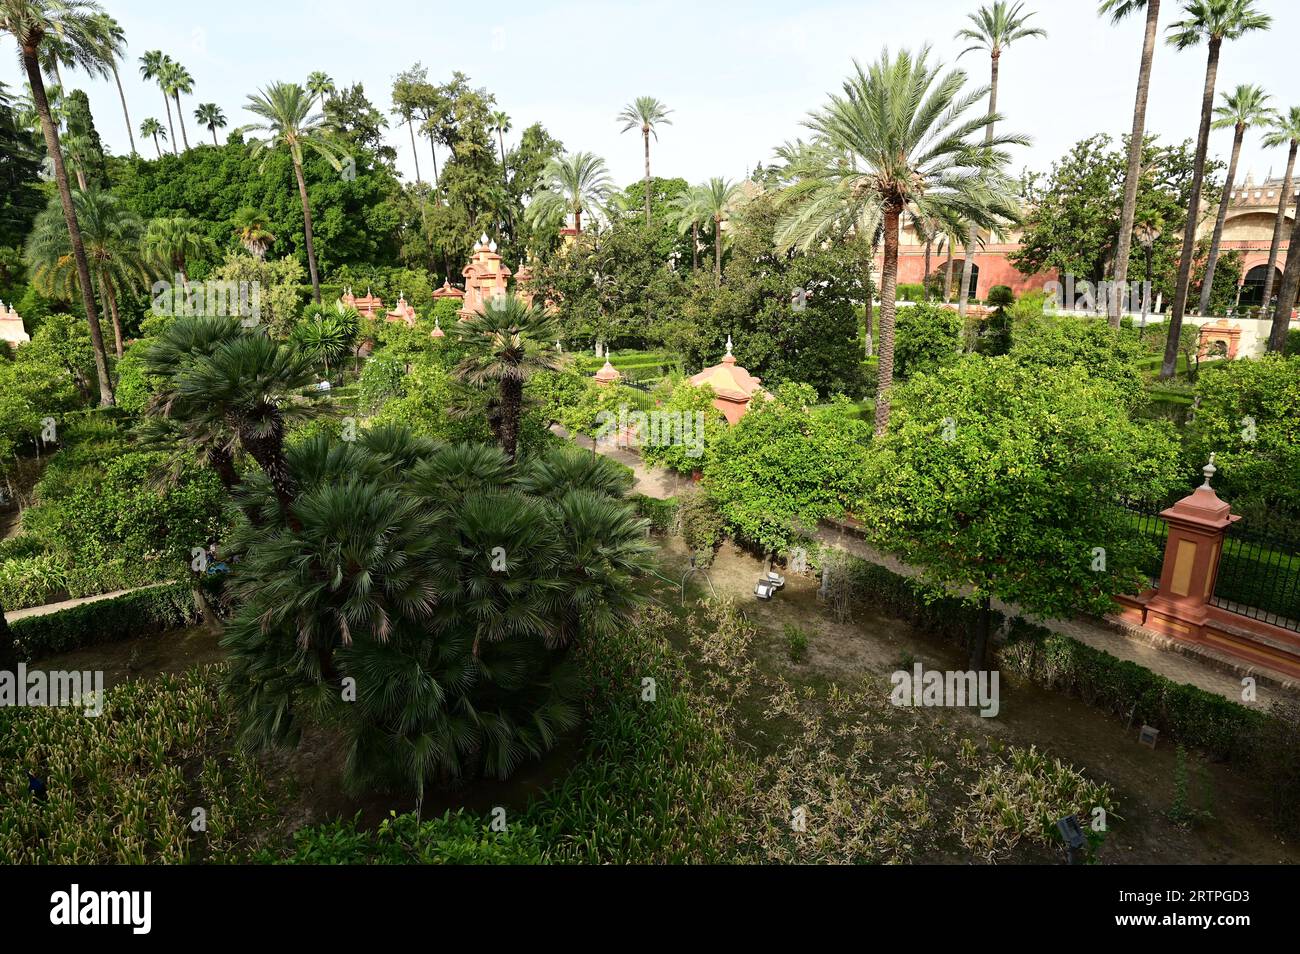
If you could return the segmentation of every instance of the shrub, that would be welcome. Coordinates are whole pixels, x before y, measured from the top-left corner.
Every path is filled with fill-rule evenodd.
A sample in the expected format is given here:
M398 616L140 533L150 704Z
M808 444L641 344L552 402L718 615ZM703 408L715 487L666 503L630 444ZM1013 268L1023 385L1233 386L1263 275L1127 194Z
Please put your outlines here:
M911 302L925 301L926 291L924 283L899 283L896 288L896 300Z
M808 640L807 632L797 626L787 623L783 627L783 634L785 638L788 656L791 661L797 663L803 662L807 658Z
M638 516L649 521L650 528L653 532L663 534L670 533L675 523L678 506L677 500L673 498L662 500L638 494L629 498L635 507Z
M900 379L919 372L927 371L955 360L959 351L961 321L956 311L937 304L923 303L898 311L895 344L895 371Z
M153 587L39 616L29 616L10 623L19 657L28 661L87 646L154 634L196 623L200 617L194 602L192 582L187 581Z
M687 545L704 567L712 562L715 551L722 541L725 529L725 522L720 512L707 495L696 490L684 492L678 499L678 512L682 537Z
M333 865L356 864L537 864L542 862L542 847L535 827L511 823L504 832L493 832L487 823L462 809L422 822L414 813L392 814L373 831L362 828L357 818L348 821L340 820L300 829L295 834L291 851L287 855L265 848L252 859L255 863Z

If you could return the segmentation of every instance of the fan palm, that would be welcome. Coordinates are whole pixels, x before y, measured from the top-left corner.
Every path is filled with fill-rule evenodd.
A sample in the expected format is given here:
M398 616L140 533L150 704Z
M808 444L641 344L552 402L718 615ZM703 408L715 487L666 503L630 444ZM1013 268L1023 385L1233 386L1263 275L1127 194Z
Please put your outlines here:
M143 248L146 256L157 268L169 277L178 276L183 286L188 285L188 263L194 257L216 253L216 245L202 230L201 224L196 220L183 215L156 218L150 221L143 240Z
M558 368L562 358L550 346L557 336L554 320L542 306L530 304L513 294L506 294L486 301L482 310L457 323L455 331L467 353L455 370L456 377L468 384L481 389L494 389L499 392L500 412L494 421L495 436L506 454L513 459L516 452L525 383L538 372Z
M165 141L167 138L167 130L156 118L150 117L141 122L140 131L141 135L147 138L152 137L155 143L157 158L161 159L161 152L159 141L161 139Z
M1262 304L1265 309L1270 305L1274 282L1274 276L1285 220L1287 206L1293 200L1294 188L1293 176L1297 151L1300 146L1300 107L1291 107L1288 111L1275 116L1270 131L1263 137L1263 144L1270 149L1283 145L1288 145L1288 158L1282 188L1280 192L1267 265L1267 273L1263 290ZM1289 319L1290 302L1287 311L1288 321L1283 323L1280 332L1275 316L1270 335L1269 349L1282 351Z
M1219 254L1221 239L1231 197L1239 156L1246 131L1250 128L1268 124L1275 119L1275 113L1267 104L1270 97L1261 87L1243 83L1230 93L1223 94L1221 104L1215 108L1212 129L1232 128L1234 132L1232 151L1209 249L1200 298L1200 314L1209 315L1213 279Z
M171 111L170 96L165 84L166 79L170 76L171 58L160 50L152 50L146 52L140 59L140 72L143 79L156 81L163 94L168 126L174 154L178 154L174 132L175 130Z
M1033 37L1046 37L1046 31L1040 28L1027 26L1027 21L1035 14L1023 12L1023 2L1009 3L1004 0L996 0L990 5L981 7L976 13L967 15L973 26L956 31L955 39L970 41L972 45L963 50L960 56L973 51L987 51L990 59L990 83L988 87L988 113L990 120L984 127L986 146L993 142L1000 63L1001 54L1015 41ZM968 251L976 246L976 225L972 222L968 227L966 250L958 308L961 318L965 318L969 299L977 291L972 286L973 260Z
M244 333L237 321L227 317L182 316L167 324L154 338L142 357L145 374L157 384L145 406L146 419L136 430L146 447L172 451L180 449L185 453L168 455L174 472L189 458L197 456L211 466L228 490L240 482L233 458L237 449L237 435L224 420L202 419L186 414L184 406L178 404L177 382L182 371L198 360L209 355L222 345L238 338Z
M210 130L214 146L218 146L216 130L227 126L227 121L224 113L216 103L205 103L199 105L195 111L195 117L198 122Z
M96 17L103 13L102 7L90 0L0 0L0 33L9 34L17 43L50 160L68 234L80 292L92 341L102 405L112 405L114 398L89 265L73 202L69 181L40 66L40 55L52 36L58 38L73 61L90 69L100 62L101 51L95 27Z
M119 298L125 292L144 283L147 278L147 269L141 251L142 223L119 199L106 191L90 189L73 194L73 204L81 232L88 261L114 330L116 357L122 358L124 346ZM27 256L37 282L68 294L76 284L76 272L71 261L67 232L60 207L51 205L37 217L28 240Z
M264 260L266 253L276 240L276 236L266 228L265 216L256 209L249 207L241 207L236 213L233 221L235 237L258 261Z
M625 107L616 118L623 124L622 132L639 129L643 137L644 157L645 210L647 225L651 220L651 182L650 159L650 137L653 135L657 142L657 128L662 125L672 125L668 115L673 111L655 98L650 96L640 96Z
M268 478L285 521L293 524L292 507L298 489L284 456L285 423L295 419L309 419L321 413L312 358L285 344L279 343L260 333L248 333L224 343L178 372L175 382L174 415L199 427L226 427L235 434L243 451L254 459Z
M331 363L336 364L349 353L353 337L352 331L343 320L342 314L324 306L309 306L316 311L308 315L306 319L294 326L289 340L306 354L323 364L326 378L329 374ZM337 302L336 307L343 309L342 302Z
M1114 284L1121 288L1126 285L1135 218L1137 191L1141 173L1141 157L1145 136L1145 121L1161 0L1102 0L1099 6L1099 15L1111 17L1112 24L1118 24L1136 11L1145 9L1145 25L1128 151L1121 219L1113 270ZM1112 327L1119 328L1121 296L1115 295L1112 299L1109 316Z
M1188 212L1170 316L1165 350L1160 375L1161 379L1169 379L1175 374L1195 248L1196 232L1200 218L1200 203L1213 109L1218 64L1223 41L1238 39L1250 32L1267 29L1273 21L1271 17L1256 10L1253 0L1187 0L1183 8L1184 18L1168 26L1168 42L1181 51L1205 42L1208 52L1199 128L1188 201Z
M582 215L584 211L595 212L602 210L612 190L612 182L603 159L587 151L560 156L551 160L544 169L541 188L534 197L527 210L528 221L537 229L555 229L562 225L566 216L572 213L575 231L582 232Z
M305 245L313 291L313 299L318 305L321 301L320 282L314 245L311 210L303 168L304 150L308 149L323 157L336 171L342 168L338 147L327 134L322 115L310 113L311 100L308 93L296 84L276 83L249 97L246 109L262 118L265 122L246 125L235 131L237 135L261 134L250 143L255 155L266 150L285 149L291 157L297 182L304 221Z
M134 138L134 133L117 65L124 59L126 46L125 33L120 24L110 14L102 13L96 19L95 31L99 42L101 61L112 76L119 95L128 134L132 155L137 154Z
M999 119L996 113L969 114L988 91L985 87L966 91L966 72L931 63L928 46L915 55L904 50L893 56L887 51L867 69L855 63L855 71L824 108L811 114L805 124L816 134L814 144L792 151L794 183L783 201L787 210L777 226L777 242L784 248L814 249L831 238L854 231L859 241L868 241L883 224L879 365L875 428L881 434L889 419L889 391L892 384L899 227L904 214L934 219L954 228L958 222L991 229L1016 219L1015 185L1004 171L1007 158L1002 146L1027 143L1024 137L1001 134L976 143L970 138Z
M163 65L159 80L165 93L172 97L176 106L176 118L182 132L182 140L185 150L190 149L180 99L181 94L191 95L193 88L193 79L188 70L181 63L174 61L169 61Z

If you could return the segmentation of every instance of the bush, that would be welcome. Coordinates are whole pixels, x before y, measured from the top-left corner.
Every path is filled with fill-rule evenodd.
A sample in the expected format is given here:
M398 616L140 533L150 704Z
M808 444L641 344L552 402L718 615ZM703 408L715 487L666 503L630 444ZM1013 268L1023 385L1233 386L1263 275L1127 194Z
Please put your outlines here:
M83 647L154 634L196 623L200 615L195 605L192 581L157 586L39 616L29 616L9 623L20 659L29 661Z
M678 511L683 539L701 565L707 566L712 562L715 551L724 537L725 521L713 502L704 493L694 490L682 494L679 499Z
M647 519L653 532L663 534L671 532L677 515L678 501L673 498L662 500L638 494L629 497L635 508L638 516Z
M807 659L808 637L806 632L798 626L787 623L783 625L783 632L786 642L788 658L793 662L800 663Z
M295 834L291 853L286 856L265 849L252 859L255 863L333 865L358 864L539 864L544 859L536 828L511 823L505 832L493 832L487 823L460 809L423 822L413 813L399 815L393 813L372 831L360 827L358 819L342 820L300 829Z
M926 294L925 284L921 283L901 283L896 286L896 300L911 302L920 302L925 300Z
M955 360L959 352L961 321L956 311L937 304L918 304L898 311L895 344L895 372L900 379L921 372L928 371Z

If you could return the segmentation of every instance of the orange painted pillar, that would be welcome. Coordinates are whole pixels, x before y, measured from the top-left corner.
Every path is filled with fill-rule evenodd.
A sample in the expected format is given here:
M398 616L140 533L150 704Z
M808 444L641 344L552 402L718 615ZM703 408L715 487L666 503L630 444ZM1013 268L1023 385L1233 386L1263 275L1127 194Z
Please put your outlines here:
M1146 626L1176 637L1197 640L1202 636L1215 583L1226 530L1241 517L1231 513L1231 507L1219 498L1209 483L1215 469L1212 455L1210 463L1204 468L1205 482L1192 493L1161 513L1168 526L1168 536L1158 591L1147 604Z

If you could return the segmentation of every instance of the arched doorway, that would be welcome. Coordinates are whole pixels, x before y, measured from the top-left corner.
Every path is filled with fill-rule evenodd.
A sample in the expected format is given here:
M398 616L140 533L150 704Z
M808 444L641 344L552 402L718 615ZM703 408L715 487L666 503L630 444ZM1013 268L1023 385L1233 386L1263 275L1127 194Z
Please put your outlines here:
M1248 270L1242 282L1238 303L1239 308L1249 308L1264 305L1262 295L1268 272L1268 265L1264 263L1255 266ZM1274 276L1271 294L1275 294L1281 285L1282 271L1274 266Z

